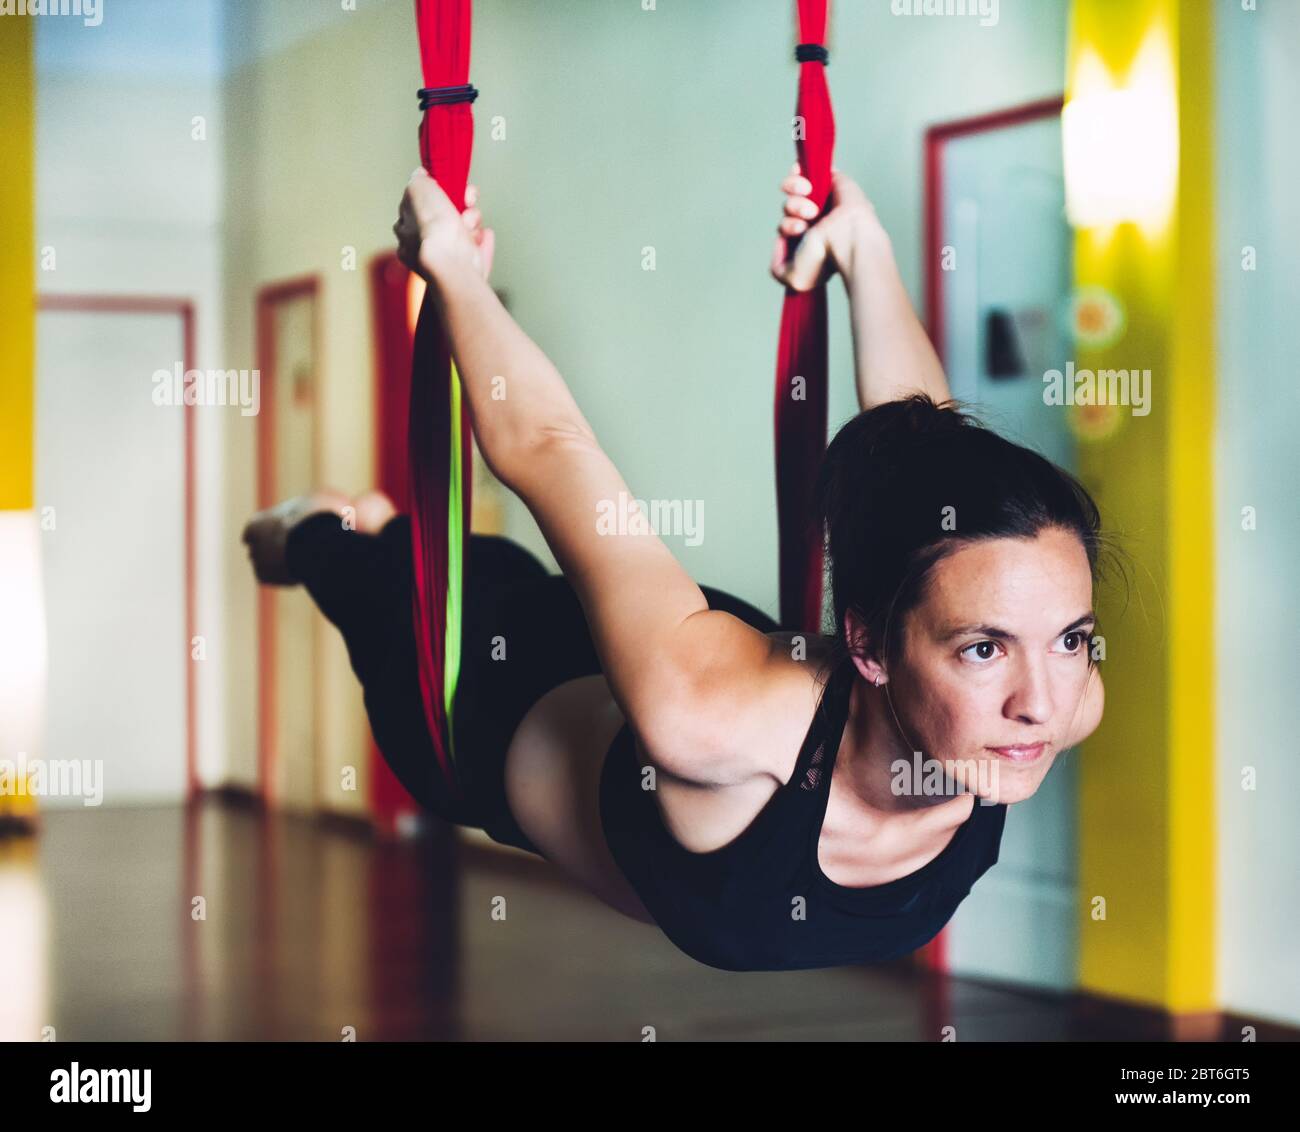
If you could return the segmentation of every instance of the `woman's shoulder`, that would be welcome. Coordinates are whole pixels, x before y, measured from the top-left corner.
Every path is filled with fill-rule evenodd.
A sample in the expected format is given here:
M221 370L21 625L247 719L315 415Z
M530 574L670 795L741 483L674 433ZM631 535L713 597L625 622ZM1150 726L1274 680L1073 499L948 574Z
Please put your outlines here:
M784 783L791 778L801 749L821 701L835 657L835 639L823 635L782 631L768 634L777 656L778 683L782 690L780 701L787 718L783 722L784 741L779 749L769 752L769 758L777 778Z
M713 789L768 780L773 787L789 781L821 697L833 641L819 635L776 631L759 635L765 646L757 653L746 649L743 661L714 663L691 704L691 725L683 730L669 757L661 762L681 783Z
M800 641L799 634L773 632L765 635L770 643L770 657L761 674L751 674L747 687L725 686L703 700L698 710L702 717L691 730L692 749L675 751L668 774L661 777L656 792L663 822L674 838L691 852L708 852L730 843L769 803L773 795L791 780L822 695L824 665L831 649L823 639Z

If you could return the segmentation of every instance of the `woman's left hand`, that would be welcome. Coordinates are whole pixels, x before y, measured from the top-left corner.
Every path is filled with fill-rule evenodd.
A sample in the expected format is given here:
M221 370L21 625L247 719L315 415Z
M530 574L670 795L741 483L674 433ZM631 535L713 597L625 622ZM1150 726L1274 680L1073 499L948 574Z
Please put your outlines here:
M826 211L821 212L809 197L813 185L800 173L797 161L781 185L787 199L771 257L770 272L776 280L792 290L803 292L824 285L837 271L848 278L851 273L854 252L865 232L884 234L872 205L862 190L847 174L832 165L832 185ZM790 238L799 238L793 256L787 259Z
M401 202L398 219L392 228L398 240L397 257L409 268L431 284L435 276L467 270L486 281L490 272L494 248L494 231L483 227L476 185L468 185L465 192L466 210L459 213L437 181L420 168L413 173Z

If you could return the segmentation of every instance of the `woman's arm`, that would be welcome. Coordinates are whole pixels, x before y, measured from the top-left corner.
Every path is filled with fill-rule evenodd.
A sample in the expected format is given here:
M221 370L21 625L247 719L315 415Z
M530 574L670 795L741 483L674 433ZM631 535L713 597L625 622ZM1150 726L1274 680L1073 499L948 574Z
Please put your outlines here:
M797 162L781 186L787 198L771 265L773 275L782 283L802 291L823 283L837 271L842 275L849 299L859 406L864 409L923 390L936 401L946 400L951 393L938 358L911 305L894 260L891 243L869 200L853 180L836 168L833 172L832 207L819 220L817 206L807 197L812 185L799 174ZM787 237L801 237L793 258L785 259Z
M843 273L849 300L855 364L855 374L859 405L864 410L887 401L897 400L919 391L928 393L936 403L952 397L948 382L930 339L914 311L898 271L887 232L876 222L864 220L855 227Z
M490 267L491 229L480 229L481 213L475 206L460 214L440 187L423 169L417 169L408 184L394 230L399 239L398 257L429 284L426 300L434 305L446 334L461 380L474 433L487 466L505 483L516 475L514 467L541 438L555 432L591 435L591 430L558 371L505 310L486 278ZM477 201L472 185L466 193L467 202Z
M558 370L508 313L489 284L474 272L444 267L429 274L430 298L437 308L461 380L474 433L488 467L508 486L528 472L518 464L528 460L540 441L553 434L580 435L594 440L594 434Z
M752 711L738 723L716 709L719 673L760 697L774 668L769 638L727 613L709 610L703 593L652 528L614 464L602 448L557 369L500 304L485 279L474 209L460 216L434 182L420 173L412 178L397 227L401 259L427 279L466 393L472 425L486 462L499 479L524 501L583 606L601 664L617 702L654 763L683 780L711 784L741 780L753 773L744 760L762 720Z

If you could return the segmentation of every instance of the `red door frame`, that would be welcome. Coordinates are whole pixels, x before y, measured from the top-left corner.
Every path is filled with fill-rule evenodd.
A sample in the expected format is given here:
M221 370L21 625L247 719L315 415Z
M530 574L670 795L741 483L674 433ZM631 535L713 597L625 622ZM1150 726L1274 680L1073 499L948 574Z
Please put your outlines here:
M314 376L319 379L323 364L320 307L322 290L320 274L311 274L260 287L255 297L256 356L260 373L260 405L257 428L257 509L262 510L275 504L276 416L275 412L276 354L275 306L285 301L310 295L314 299L311 330ZM272 787L278 756L274 740L278 705L275 672L276 651L271 619L274 607L274 591L263 585L258 590L257 634L258 638L258 793L264 805L271 807L277 798ZM318 397L314 409L312 432L312 479L320 475L320 415L323 401ZM318 379L315 387L319 391L323 386Z
M186 802L194 801L199 789L197 766L197 675L191 653L193 639L196 634L196 582L195 547L196 493L193 406L185 405L182 412L183 434L185 615L187 639L185 646L186 672ZM181 319L183 372L196 369L196 318L194 301L183 297L73 294L44 294L36 297L39 311L105 314L156 314L177 316Z
M944 182L943 173L944 146L952 139L1016 126L1040 119L1060 116L1064 103L1064 95L1055 95L990 113L940 123L927 128L923 145L924 183L923 248L926 327L933 346L941 362L946 365L944 353L944 272L939 269L943 241L942 216ZM936 971L948 971L947 928L915 954L920 966ZM937 1022L951 1016L944 1003L934 1002L929 1007Z
M943 146L953 138L1007 128L1043 118L1059 116L1064 104L1064 95L1056 95L986 114L936 124L926 131L924 142L924 279L927 329L935 350L943 362L943 272L938 269L942 246Z

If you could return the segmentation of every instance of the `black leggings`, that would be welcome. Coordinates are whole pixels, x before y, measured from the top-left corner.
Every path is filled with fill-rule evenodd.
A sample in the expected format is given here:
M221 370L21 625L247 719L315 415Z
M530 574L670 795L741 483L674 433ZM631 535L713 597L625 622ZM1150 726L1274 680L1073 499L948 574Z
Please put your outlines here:
M536 557L506 537L471 534L463 608L461 660L453 712L456 771L465 798L458 803L442 779L424 716L412 615L412 578L409 516L397 515L377 536L346 530L337 514L324 512L305 518L290 531L286 553L290 570L305 586L324 615L342 632L354 672L362 684L366 709L377 746L403 786L422 807L453 823L483 829L496 841L542 855L516 823L505 800L504 765L511 738L528 710L547 692L566 681L602 672L582 606L566 577L550 574ZM777 623L747 602L712 587L701 587L710 608L727 610L765 633L776 631Z

